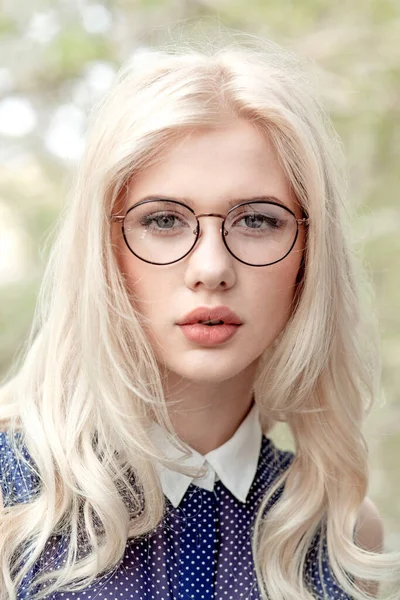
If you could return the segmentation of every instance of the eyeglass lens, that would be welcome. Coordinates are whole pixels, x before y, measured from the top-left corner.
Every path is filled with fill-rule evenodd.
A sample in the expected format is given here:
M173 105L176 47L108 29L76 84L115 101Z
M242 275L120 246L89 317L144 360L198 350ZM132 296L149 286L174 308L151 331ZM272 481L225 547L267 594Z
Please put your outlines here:
M131 251L142 260L156 264L167 264L178 261L190 252L196 242L198 234L198 223L194 214L180 203L164 200L152 200L136 206L129 210L125 218L123 231L126 243ZM224 241L231 254L244 263L256 266L271 264L280 260L288 254L294 245L297 234L297 223L293 214L281 206L265 202L252 202L241 205L230 212L226 219L224 229Z

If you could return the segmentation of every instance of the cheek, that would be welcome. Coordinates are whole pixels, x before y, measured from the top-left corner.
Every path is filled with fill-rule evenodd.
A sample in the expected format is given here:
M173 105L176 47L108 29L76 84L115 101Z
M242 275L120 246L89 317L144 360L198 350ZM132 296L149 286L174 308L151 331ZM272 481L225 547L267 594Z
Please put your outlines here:
M149 281L148 273L146 273L146 263L138 259L126 248L125 244L119 243L115 247L115 256L120 271L124 279L127 290L135 299L135 303L139 309L140 308L137 301L140 297L146 300L149 296L151 292L151 278ZM146 305L146 301L142 304Z
M151 322L147 327L151 327L151 323L157 323L160 319L167 311L177 284L166 272L162 272L156 267L138 259L130 253L121 257L120 267L124 275L126 286L131 295L135 308L143 315L151 318Z
M160 283L159 278L149 273L144 262L143 265L135 264L131 260L124 264L124 271L126 284L135 302L135 306L144 314L149 314L152 304L163 294L163 287Z
M119 268L124 277L129 290L129 291L134 292L136 287L140 286L140 282L147 281L146 272L146 267L150 266L133 255L126 246L122 239L120 240L116 247L116 257Z
M263 273L255 273L246 283L248 302L257 317L257 322L270 326L272 321L282 324L286 322L290 315L291 310L296 289L296 280L300 264L301 256L294 255L291 260L283 261L271 266Z

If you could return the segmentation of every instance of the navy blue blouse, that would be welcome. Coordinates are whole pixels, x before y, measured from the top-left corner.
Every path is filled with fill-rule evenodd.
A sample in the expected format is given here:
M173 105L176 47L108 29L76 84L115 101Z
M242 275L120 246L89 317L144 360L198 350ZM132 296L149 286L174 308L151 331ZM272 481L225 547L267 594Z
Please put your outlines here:
M256 578L251 545L252 533L257 510L266 492L293 460L293 454L276 448L271 440L263 436L256 475L245 503L238 501L218 480L212 492L191 484L178 508L174 508L167 498L164 518L155 530L140 540L127 540L124 556L112 571L99 577L83 591L60 591L46 596L50 600L204 600L261 600ZM6 432L0 432L0 481L5 506L28 501L37 482L36 476L28 466L18 463ZM309 550L305 564L304 579L315 599L323 600L351 600L337 585L329 564L325 540L318 534ZM48 540L40 558L24 580L17 593L18 600L33 599L33 593L28 587L38 573L62 565L66 552L66 540L55 535ZM267 510L283 491L279 490L273 498ZM33 464L25 447L24 455ZM319 549L323 557L320 564Z

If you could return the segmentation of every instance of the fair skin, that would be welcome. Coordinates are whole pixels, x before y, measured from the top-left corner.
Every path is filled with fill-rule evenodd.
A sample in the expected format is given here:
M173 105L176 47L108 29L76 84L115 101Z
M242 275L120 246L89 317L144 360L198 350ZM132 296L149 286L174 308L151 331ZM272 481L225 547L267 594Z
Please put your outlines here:
M179 436L193 448L204 454L218 447L231 437L250 409L252 389L257 365L261 355L283 329L288 319L304 243L304 232L301 226L295 247L284 260L270 266L257 268L240 263L225 249L220 232L221 220L217 218L201 218L202 234L194 250L180 262L166 266L156 266L143 262L131 253L120 236L117 242L119 261L129 287L137 297L136 305L140 313L148 318L147 331L159 362L167 366L168 376L165 386L166 397L179 401L179 406L170 410L171 420ZM268 140L251 123L236 121L218 129L197 131L177 142L159 163L141 172L131 184L126 200L126 209L148 196L166 196L192 204L196 214L207 212L228 213L230 201L242 201L258 197L275 197L302 218L302 214L292 194L288 181ZM233 339L217 347L205 347L186 340L177 324L190 310L203 306L227 305L241 318L243 325Z
M298 239L291 253L282 261L266 267L256 268L240 263L225 249L220 232L220 218L201 218L202 235L193 251L181 261L167 266L151 265L140 260L129 251L116 224L114 232L117 258L129 288L135 297L135 307L146 319L145 328L158 360L167 370L167 378L164 383L167 402L173 399L169 412L174 427L180 438L200 453L205 454L223 444L232 436L251 408L253 383L258 362L264 350L270 347L289 319L305 238L304 228L300 226ZM196 131L175 143L161 161L138 174L130 184L123 211L148 196L165 196L191 205L197 214L207 212L228 213L230 200L243 201L257 197L275 197L294 212L298 219L303 216L273 148L266 137L248 122L237 120L219 128ZM186 340L176 322L198 306L226 305L238 314L243 323L237 334L221 346L205 347ZM357 539L360 546L375 551L383 547L383 526L376 507L367 497L360 507ZM365 589L376 594L377 587L373 583Z

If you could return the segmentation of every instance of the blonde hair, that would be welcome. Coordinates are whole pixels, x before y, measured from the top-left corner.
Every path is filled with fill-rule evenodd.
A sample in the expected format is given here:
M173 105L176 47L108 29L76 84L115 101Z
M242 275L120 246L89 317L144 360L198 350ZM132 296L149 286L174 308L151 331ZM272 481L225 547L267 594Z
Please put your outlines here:
M10 440L17 430L36 466L40 483L29 502L3 507L0 526L0 599L16 600L16 589L53 534L66 534L69 542L65 565L51 573L42 573L37 582L49 587L30 597L39 600L59 589L84 589L96 576L113 568L123 557L127 540L153 530L163 517L164 498L154 465L157 460L184 473L183 468L160 457L150 440L149 427L155 417L169 433L174 433L165 405L161 373L116 263L108 217L133 175L158 159L178 137L198 127L217 127L228 115L253 122L271 139L300 205L310 218L306 250L291 316L273 349L266 349L257 374L255 392L265 432L270 422L287 421L297 449L292 464L266 495L257 515L253 544L257 577L263 598L275 600L305 600L313 598L302 577L307 550L320 527L324 527L330 563L341 588L357 600L370 598L353 583L354 578L381 581L400 581L398 555L372 553L358 547L353 538L357 514L368 487L367 451L362 429L365 416L379 390L379 361L376 330L367 320L367 296L361 296L360 275L348 238L340 146L298 58L272 44L254 41L250 44L228 45L142 53L124 64L112 89L93 113L90 131L72 197L63 217L41 288L30 339L20 369L8 388L9 403L3 403L1 416L9 419ZM285 483L281 497L265 515L264 510L272 496ZM82 527L88 552L82 556ZM16 443L15 451L21 461L25 460Z

